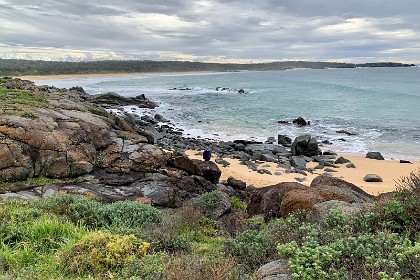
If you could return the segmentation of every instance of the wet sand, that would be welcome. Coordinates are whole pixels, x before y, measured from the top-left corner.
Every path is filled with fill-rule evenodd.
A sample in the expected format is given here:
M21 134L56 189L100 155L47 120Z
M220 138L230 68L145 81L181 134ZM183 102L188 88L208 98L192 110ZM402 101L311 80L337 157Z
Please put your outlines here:
M347 154L340 154L337 156L342 156L354 163L357 168L347 168L345 164L339 164L340 168L331 168L338 172L331 173L335 177L343 179L360 187L367 192L373 195L389 192L396 190L395 184L402 176L408 176L410 172L420 169L420 161L411 161L413 164L404 163L400 163L399 160L384 160L366 159L363 155ZM231 164L227 168L219 164L218 165L222 172L221 181L225 180L231 176L235 178L246 182L248 186L252 185L256 187L262 187L276 184L282 182L297 182L296 178L304 178L303 184L309 186L312 180L319 175L326 172L322 170L317 170L312 174L307 171L307 176L295 173L285 173L283 168L277 168L277 163L261 163L258 168L261 169L266 169L272 172L272 175L266 174L260 174L250 169L245 165L241 165L239 160L235 159L223 158ZM381 176L384 182L366 182L362 179L368 174L375 174ZM198 159L202 159L202 156L197 154L197 151L190 150L185 153L191 158ZM306 167L315 167L318 163L310 162ZM281 172L281 175L274 175L275 172ZM214 161L214 157L211 159Z

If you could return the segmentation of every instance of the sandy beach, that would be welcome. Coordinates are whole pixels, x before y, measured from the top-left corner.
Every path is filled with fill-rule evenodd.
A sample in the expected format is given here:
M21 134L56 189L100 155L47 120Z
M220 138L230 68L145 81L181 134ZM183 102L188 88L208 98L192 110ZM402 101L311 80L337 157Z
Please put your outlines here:
M357 168L348 168L343 164L333 173L335 177L343 179L360 187L370 194L375 195L396 190L395 182L404 176L408 176L410 172L414 171L420 168L420 161L414 161L410 164L406 163L401 163L397 160L378 160L365 158L363 155L347 154L340 154L337 156L342 156L350 160ZM309 173L305 176L295 173L285 173L283 168L277 168L275 163L265 163L260 164L259 168L263 168L271 171L273 175L265 174L260 174L250 169L245 165L241 165L239 160L235 159L223 158L231 164L227 168L219 164L218 165L222 172L221 181L225 180L231 176L235 178L246 182L248 186L252 185L256 187L262 187L284 182L297 182L296 178L304 178L303 184L309 186L312 180L319 175L326 172L322 170L316 170L313 174ZM368 174L378 174L383 180L383 182L366 182L362 179ZM190 158L197 159L203 159L198 151L189 150L185 152ZM312 162L307 164L307 167L315 167L318 163ZM274 172L281 172L281 175L275 175Z
M76 79L85 78L101 78L105 77L128 76L151 75L166 75L185 74L208 73L208 71L196 71L192 72L144 72L122 73L108 73L86 74L71 74L49 75L38 75L18 76L14 78L19 78L24 80L28 80L36 82L36 81L43 80Z

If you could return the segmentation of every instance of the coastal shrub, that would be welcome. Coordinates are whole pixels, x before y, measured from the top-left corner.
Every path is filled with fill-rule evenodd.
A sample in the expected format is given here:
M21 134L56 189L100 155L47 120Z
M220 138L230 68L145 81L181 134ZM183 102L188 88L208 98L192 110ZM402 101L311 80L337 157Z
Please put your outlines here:
M141 240L132 235L120 235L99 231L88 233L79 241L68 248L62 251L58 258L61 265L71 273L82 274L92 272L96 274L105 273L109 271L118 271L136 259L141 259L146 253L150 244Z
M217 208L222 202L222 196L220 192L221 191L216 190L211 192L207 192L198 197L195 198L191 200L192 205L197 208L201 209L205 211L207 210L211 210Z
M339 210L334 210L324 217L320 223L313 224L305 222L301 222L293 216L275 223L274 229L283 231L283 236L268 234L278 242L277 248L280 255L289 259L289 265L294 277L298 279L382 279L379 275L401 275L402 279L409 278L418 271L419 253L418 243L410 240L406 230L398 231L390 230L389 221L384 213L388 211L386 207L379 213L368 213L350 217L345 215ZM369 221L363 225L362 220ZM373 224L374 228L367 228ZM397 211L394 208L391 212ZM374 224L370 220L375 220ZM291 230L286 232L283 230Z
M240 211L245 211L247 207L247 204L243 202L237 197L236 196L232 196L231 198L230 196L230 201L232 209Z
M161 221L163 216L162 212L150 205L140 203L131 201L120 201L109 204L103 206L105 210L105 214L110 226L119 227L140 227L147 223L156 223Z
M257 268L262 265L274 259L277 254L276 253L275 247L270 241L268 237L264 231L251 230L247 230L237 235L234 239L226 239L223 250L226 254L235 257L238 263L242 264L248 269L252 270Z
M75 223L81 223L89 228L114 227L122 227L131 228L140 227L147 223L159 222L162 218L162 212L152 206L130 201L121 201L108 204L104 204L94 198L89 198L73 195L61 195L49 198L43 202L43 207L52 211L58 214L64 215L68 217Z
M235 267L235 261L233 258L229 257L218 256L217 258L212 258L195 254L187 255L181 255L177 254L172 256L169 260L163 262L163 266L165 273L165 279L170 280L194 280L198 279L205 280L227 280L246 279Z
M165 270L163 264L168 262L170 256L166 254L160 253L156 253L158 254L146 255L140 259L136 259L129 263L122 269L121 276L124 279L133 279L152 280L165 279Z
M401 177L396 183L397 193L400 198L403 198L407 196L411 196L413 195L417 197L420 197L420 169L411 172L409 175L405 177Z
M185 206L172 213L166 213L163 217L160 223L149 224L142 228L142 238L151 243L152 251L179 252L189 252L192 250L192 246L190 238L192 232L197 231L200 227L200 222L204 216L200 210L190 206Z
M300 212L295 212L286 218L280 218L271 220L269 224L265 228L266 233L268 238L272 244L282 243L287 243L295 240L299 244L301 244L306 233L299 230L300 226L305 223L306 219L306 212L302 211Z

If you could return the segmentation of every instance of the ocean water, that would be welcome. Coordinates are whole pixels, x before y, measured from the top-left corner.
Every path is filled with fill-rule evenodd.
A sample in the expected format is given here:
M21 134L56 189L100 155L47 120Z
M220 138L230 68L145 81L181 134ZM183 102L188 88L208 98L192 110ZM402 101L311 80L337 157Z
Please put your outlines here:
M134 96L143 94L160 105L154 111L171 120L176 126L185 130L185 135L220 140L250 139L265 141L268 137L283 134L293 138L299 135L308 133L317 137L318 141L329 140L333 145L326 145L322 149L331 149L339 152L356 153L365 153L369 151L380 151L386 158L405 159L420 159L420 68L369 68L312 70L314 69L259 72L198 73L178 74L160 74L78 78L55 80L35 81L39 85L45 84L63 87L82 86L86 92L93 94L115 92L125 96ZM286 120L290 121L300 116L312 122L310 126L302 127L280 124L278 120ZM336 130L346 130L357 134L352 136L337 133ZM247 94L240 94L233 89L244 89ZM223 87L231 89L217 92L216 87ZM186 87L191 90L179 90Z

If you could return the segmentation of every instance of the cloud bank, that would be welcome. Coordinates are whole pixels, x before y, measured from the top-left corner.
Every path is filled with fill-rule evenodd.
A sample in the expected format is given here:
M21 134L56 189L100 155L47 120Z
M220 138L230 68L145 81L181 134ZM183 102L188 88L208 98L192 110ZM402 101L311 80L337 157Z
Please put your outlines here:
M258 1L242 0L147 0L143 1L127 0L114 1L108 0L73 1L51 0L0 0L0 58L12 58L75 61L113 59L183 60L209 62L257 62L291 60L335 61L350 62L394 61L420 64L420 1L414 0L386 1L378 0L357 0L347 1L325 0L262 0Z

